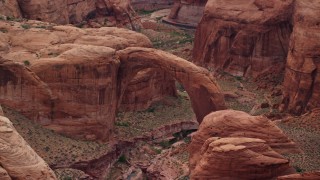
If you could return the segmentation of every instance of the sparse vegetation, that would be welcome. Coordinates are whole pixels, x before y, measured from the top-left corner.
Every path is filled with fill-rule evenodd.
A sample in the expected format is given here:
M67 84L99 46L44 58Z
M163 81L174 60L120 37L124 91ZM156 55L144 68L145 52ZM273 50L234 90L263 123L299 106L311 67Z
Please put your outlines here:
M30 66L30 62L28 60L24 60L23 62L25 66Z
M27 24L23 24L20 26L24 29L30 29L31 27L31 25Z

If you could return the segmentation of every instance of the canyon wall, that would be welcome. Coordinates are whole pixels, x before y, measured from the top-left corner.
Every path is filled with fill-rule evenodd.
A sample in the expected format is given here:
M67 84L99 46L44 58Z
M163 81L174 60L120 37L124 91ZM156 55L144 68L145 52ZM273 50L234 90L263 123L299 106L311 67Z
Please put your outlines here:
M320 76L319 72L320 68L320 7L320 1L314 0L307 0L305 1L296 1L293 17L293 22L294 26L290 41L289 49L285 71L285 75L283 85L283 95L284 97L282 103L281 110L285 110L288 109L291 113L300 114L306 111L315 108L320 107Z
M47 0L31 0L27 1L23 0L12 0L8 1L0 1L0 14L5 15L10 17L31 19L36 20L51 22L59 24L77 24L98 17L111 16L119 23L123 24L132 23L135 13L131 6L130 1L114 0L57 0L53 1Z
M131 3L134 9L137 10L141 10L152 11L160 9L168 8L171 7L174 1L175 0L131 0Z
M288 46L292 27L290 23L291 19L291 14L293 6L293 0L281 1L277 0L269 1L265 0L247 1L229 1L209 0L205 7L204 14L198 27L197 28L193 56L194 62L198 64L209 68L213 70L222 70L236 76L246 76L251 75L255 76L269 70L281 71L284 66L288 50Z
M164 22L168 22L167 23L176 25L189 28L196 28L203 14L204 7L207 1L208 0L175 0L170 12L169 16L164 18Z
M257 0L247 1L243 0L231 1L209 0L205 7L204 14L196 31L193 55L193 61L197 64L207 68L213 71L223 71L235 76L250 76L255 78L270 75L277 75L280 82L283 77L282 75L285 71L283 86L283 100L279 110L283 111L289 110L292 113L299 114L316 107L320 107L319 77L318 73L319 63L319 54L320 30L319 26L320 2L316 0L298 1L300 0Z

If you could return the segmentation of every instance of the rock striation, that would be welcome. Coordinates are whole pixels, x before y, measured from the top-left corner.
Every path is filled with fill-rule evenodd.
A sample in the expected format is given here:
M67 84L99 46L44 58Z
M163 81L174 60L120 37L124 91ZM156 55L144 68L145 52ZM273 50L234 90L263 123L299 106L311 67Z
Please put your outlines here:
M276 179L279 180L316 180L320 179L320 172L318 171L314 172L310 172L299 174L292 174L284 176L281 176Z
M206 4L207 0L175 0L170 12L169 16L164 18L164 22L166 22L170 24L176 25L189 28L196 28L202 17L205 4Z
M274 68L280 69L284 66L288 50L289 41L292 30L292 26L290 22L293 5L293 0L282 1L278 0L266 1L268 0L240 1L231 1L209 0L205 7L204 14L197 29L195 37L195 44L193 54L194 62L200 65L205 66L214 70L222 70L237 76L246 76L251 75L256 76L259 74Z
M123 24L132 23L135 18L135 12L131 6L130 1L116 0L68 0L70 1L58 0L53 1L47 0L31 0L27 1L23 0L12 0L8 1L0 1L0 14L14 17L19 18L23 17L24 18L43 21L56 23L59 24L76 24L80 23L84 21L89 21L97 17L105 17L107 16L114 17L108 20L116 20L117 23Z
M258 179L271 179L280 175L295 172L289 165L289 161L273 150L266 143L266 142L260 139L239 137L229 138L219 138L213 137L208 139L207 139L201 149L201 157L198 161L196 167L191 172L191 179L237 179L241 180Z
M319 20L320 8L319 1L315 0L299 1L301 0L261 0L243 1L245 0L233 1L208 0L204 10L204 14L197 28L195 39L193 54L193 61L197 64L206 67L211 70L225 71L235 76L252 76L254 78L272 74L279 74L279 81L281 81L283 72L285 72L283 87L283 101L280 109L283 111L288 110L295 114L300 114L310 109L320 106L318 86L319 82L318 68L320 35Z
M134 9L137 10L141 10L152 11L160 9L163 9L171 7L174 1L175 0L131 0L131 3Z
M41 157L39 157L36 153L19 134L15 129L9 119L1 115L0 116L0 147L0 165L1 163L0 172L0 178L5 180L14 179L22 180L23 179L44 179L53 180L57 179L54 173L44 161Z
M320 17L319 19L320 11L320 2L316 0L298 1L295 1L295 7L293 17L293 22L294 26L290 41L288 56L286 65L285 74L283 85L283 98L281 110L284 110L288 109L291 113L298 114L304 113L307 110L320 107L320 74L318 73L320 68Z
M252 116L244 112L232 110L224 110L211 113L206 116L200 125L198 131L192 135L192 140L189 146L190 160L189 158L191 177L195 179L199 178L210 177L209 179L237 178L244 179L268 179L281 175L282 172L292 172L289 166L289 162L279 154L289 153L293 153L301 151L297 147L276 125L266 118L261 116Z
M175 86L173 78L181 82L191 96L194 110L200 122L204 116L212 111L225 108L223 96L211 75L205 70L177 57L158 50L151 49L151 42L146 36L129 30L117 28L80 29L72 26L57 26L50 24L42 24L38 21L30 21L22 23L11 21L0 21L0 29L4 30L0 37L0 77L0 103L18 110L32 120L58 132L75 137L90 139L102 139L107 140L112 134L116 112L122 107L126 110L139 110L168 95L175 95ZM46 28L37 28L39 23Z

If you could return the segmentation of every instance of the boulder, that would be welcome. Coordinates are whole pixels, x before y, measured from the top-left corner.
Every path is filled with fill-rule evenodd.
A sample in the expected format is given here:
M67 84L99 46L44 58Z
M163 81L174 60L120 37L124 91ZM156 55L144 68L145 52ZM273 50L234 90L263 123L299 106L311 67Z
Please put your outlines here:
M235 1L208 0L204 10L204 14L197 28L193 53L193 58L195 63L213 70L222 70L236 76L257 76L262 73L272 70L282 71L284 67L287 55L290 36L292 31L291 18L294 1L290 0L283 1L279 0L255 0L249 1L243 0Z
M293 173L295 171L289 165L289 161L279 154L270 148L264 140L253 138L238 137L228 138L221 138L213 137L208 139L207 139L201 148L201 155L197 162L195 167L191 172L191 179L235 179L242 180L265 179L265 180L274 178L280 175Z
M27 179L44 179L53 180L57 179L53 171L49 167L43 159L39 156L36 153L28 144L19 134L15 129L9 119L3 116L0 116L0 165L1 163L0 172L0 179L16 179L20 180Z
M263 140L261 143L266 144L262 146L268 146L272 148L272 150L280 154L300 152L295 143L290 140L275 124L266 118L261 116L252 116L244 112L232 110L225 110L221 111L214 112L206 116L200 125L198 131L192 135L192 140L189 146L190 160L189 159L191 173L196 167L198 162L201 158L201 151L199 151L204 145L207 139L212 137L227 138L251 138Z

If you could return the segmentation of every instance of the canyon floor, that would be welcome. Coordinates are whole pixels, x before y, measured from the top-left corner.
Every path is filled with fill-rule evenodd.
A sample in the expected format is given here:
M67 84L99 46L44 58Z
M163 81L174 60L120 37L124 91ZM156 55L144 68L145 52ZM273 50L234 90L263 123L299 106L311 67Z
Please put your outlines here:
M17 130L40 156L54 169L59 179L91 179L83 170L76 170L80 163L88 163L114 151L113 145L122 142L134 142L121 151L121 156L113 161L115 162L105 174L105 179L156 178L160 176L176 179L188 179L188 156L187 147L190 140L189 134L196 129L197 125L188 95L181 85L177 83L178 97L167 97L162 101L154 104L146 110L137 112L119 112L117 116L115 135L112 143L95 142L76 140L57 134L50 130L45 129L33 123L20 114L9 108L4 108L5 114L13 123ZM292 139L299 144L303 154L287 155L297 172L320 170L320 114L320 110L315 110L298 118L278 111L278 106L281 99L281 86L282 78L273 74L255 79L243 78L220 72L212 72L216 78L225 95L226 101L229 108L244 111L254 115L262 115L271 119ZM194 34L196 30L184 29L161 23L162 13L140 12L143 26L139 31L149 37L155 48L161 49L191 61Z

